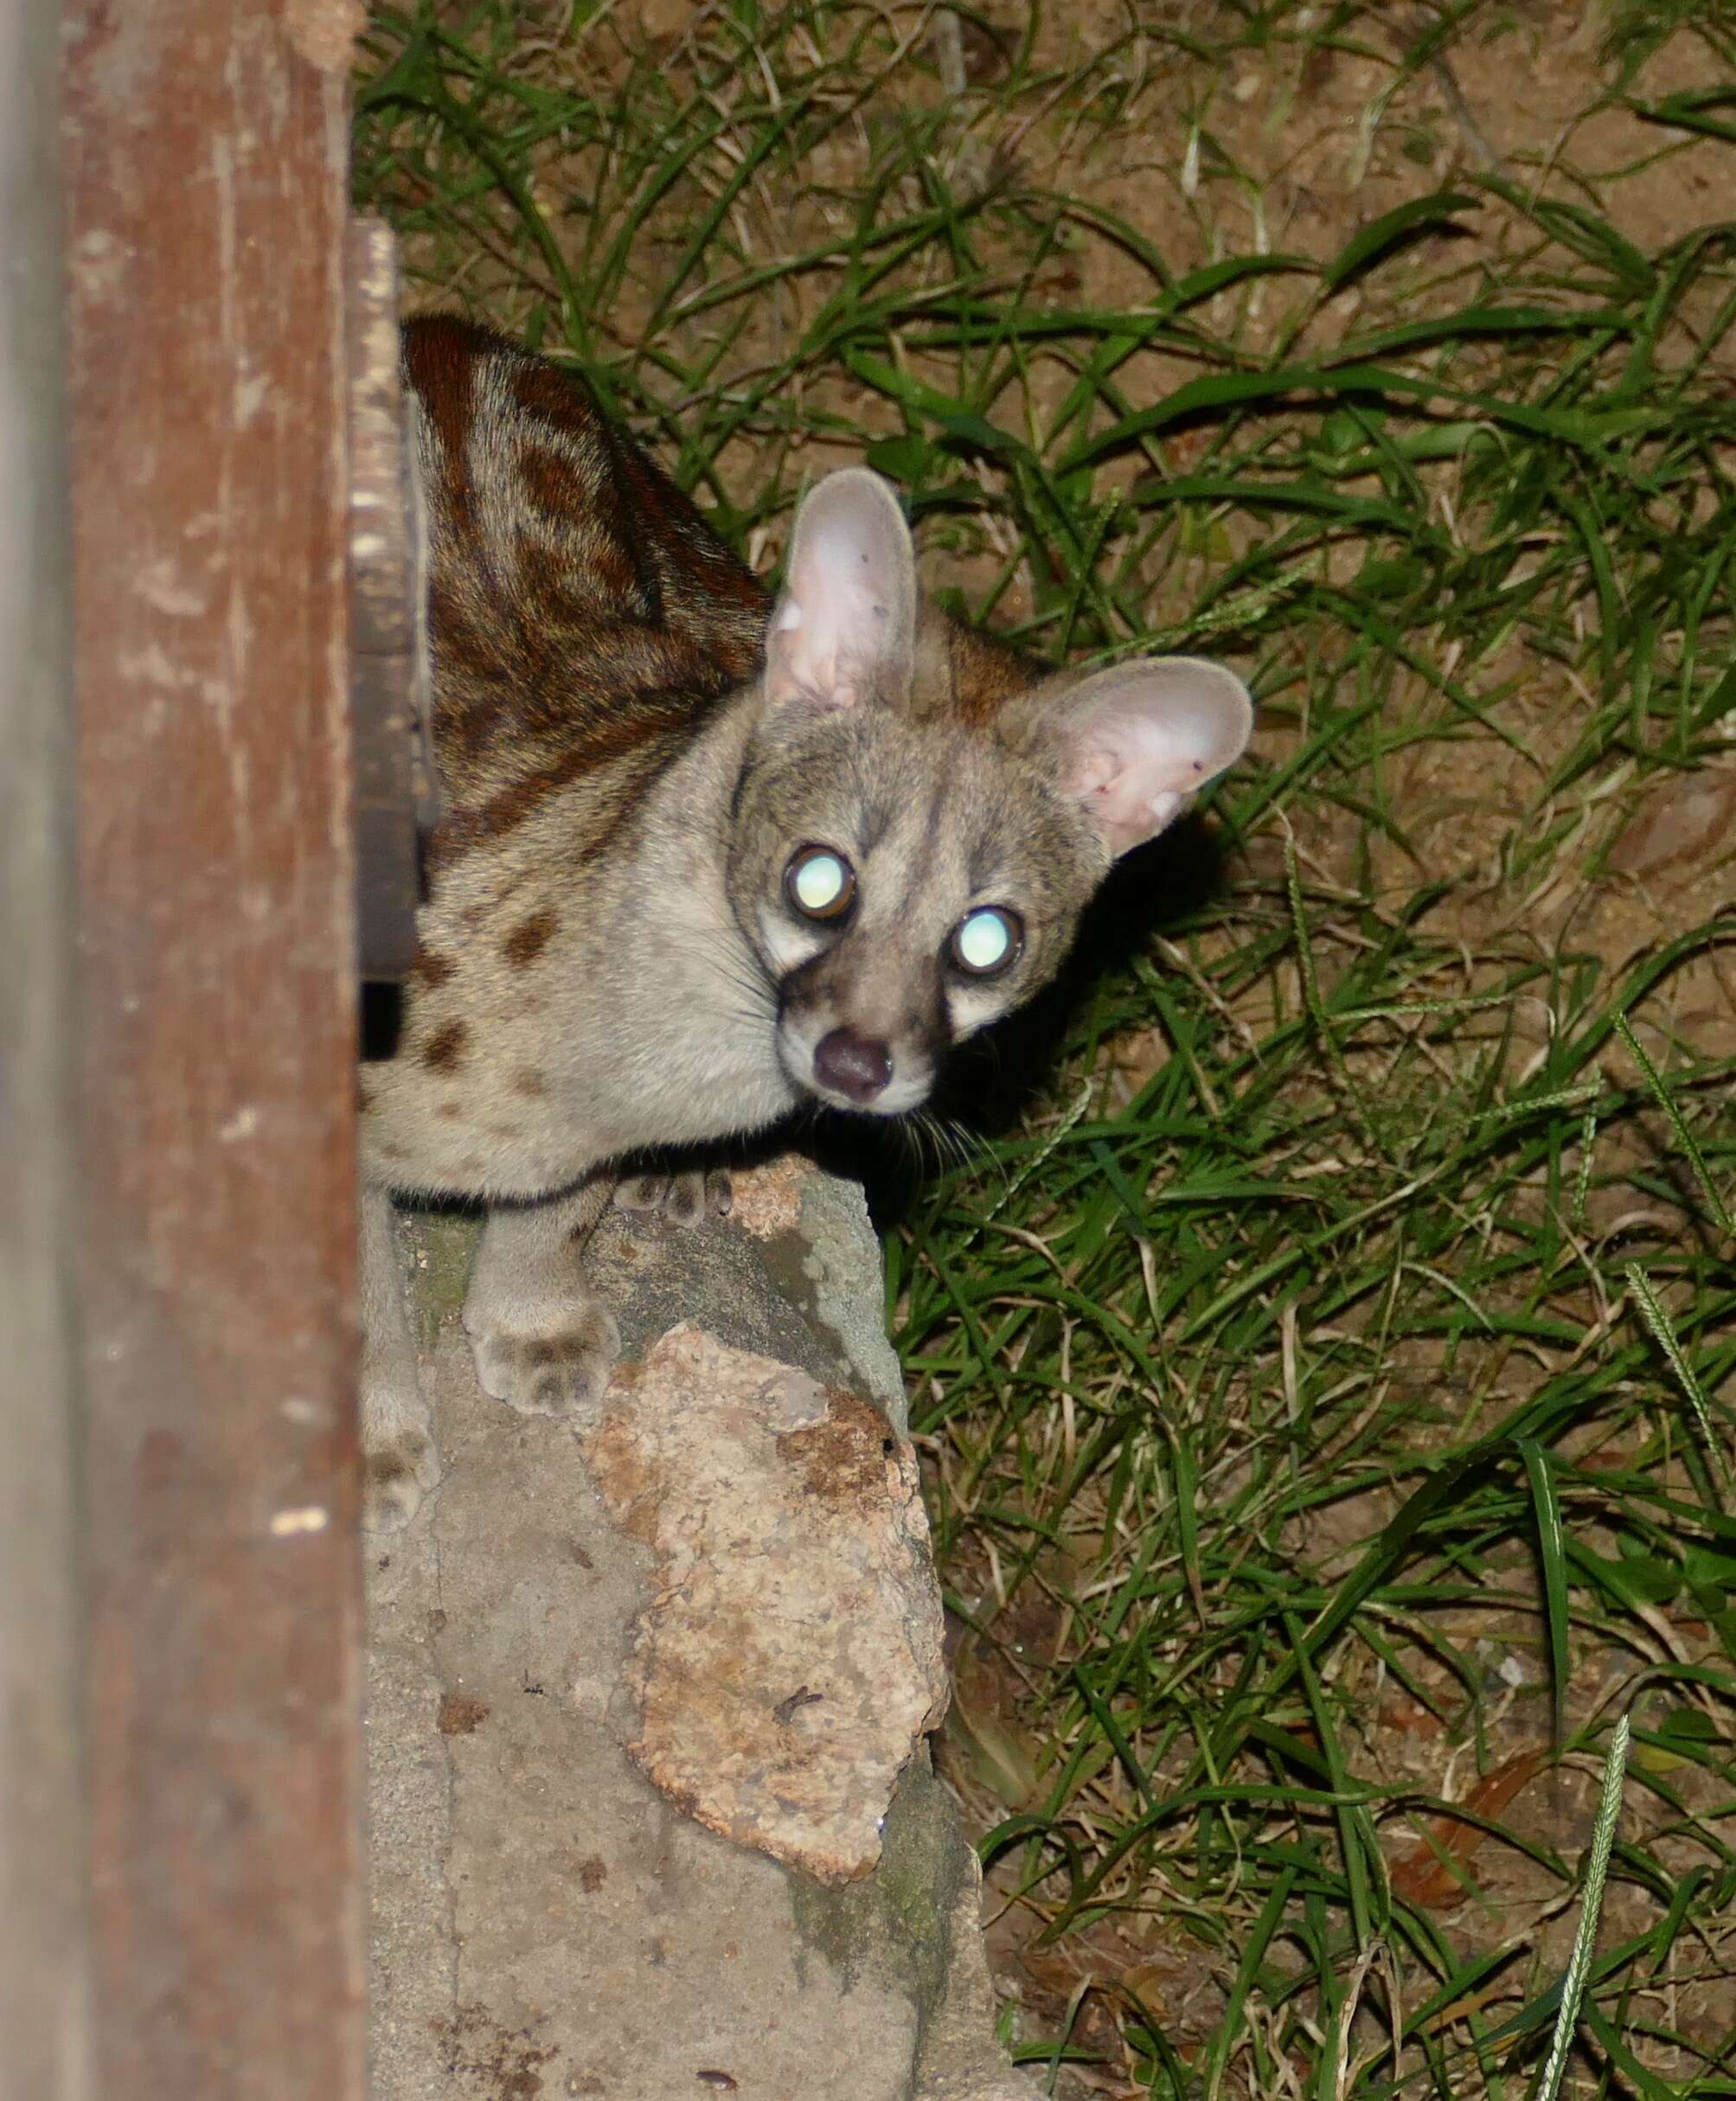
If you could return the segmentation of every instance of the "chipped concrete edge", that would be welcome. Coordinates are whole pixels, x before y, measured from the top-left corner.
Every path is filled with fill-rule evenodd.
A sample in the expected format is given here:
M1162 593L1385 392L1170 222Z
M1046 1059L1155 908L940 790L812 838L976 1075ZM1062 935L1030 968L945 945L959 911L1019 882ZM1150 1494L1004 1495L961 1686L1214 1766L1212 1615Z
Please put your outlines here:
M885 1330L882 1254L861 1185L817 1169L804 1183L798 1233L804 1244L804 1272L811 1293L813 1318L833 1336L868 1393L901 1436L908 1437L908 1406L898 1357Z

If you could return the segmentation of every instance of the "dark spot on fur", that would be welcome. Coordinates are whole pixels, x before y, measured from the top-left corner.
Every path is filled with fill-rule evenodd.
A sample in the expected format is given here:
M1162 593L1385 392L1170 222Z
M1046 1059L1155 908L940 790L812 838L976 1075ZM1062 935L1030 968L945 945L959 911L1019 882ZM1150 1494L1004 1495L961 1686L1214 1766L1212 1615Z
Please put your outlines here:
M422 317L405 331L401 343L405 374L419 394L444 452L443 492L455 527L467 534L473 520L473 501L466 465L471 417L471 364L478 354L490 347L492 339L484 331L452 315Z
M517 469L521 490L528 504L559 518L589 495L571 463L552 450L527 444L517 452Z
M582 593L593 580L583 568L577 570L565 551L521 541L518 553L519 583L523 595L535 603L540 617L545 614L552 629L570 630L582 624L586 611Z
M366 1114L372 1105L373 1097L366 1084L358 1079L356 1094L356 1107L359 1114Z
M468 1034L467 1025L463 1021L452 1021L443 1025L429 1040L421 1052L421 1062L431 1071L453 1071L460 1065Z
M490 1710L487 1704L471 1695L448 1690L442 1695L436 1715L436 1726L441 1733L447 1736L471 1733L489 1716Z
M545 908L528 916L512 930L503 944L502 952L506 962L515 969L524 969L540 954L555 931L558 924L555 913Z
M388 1486L408 1476L410 1469L398 1455L388 1453L368 1455L365 1459L364 1472L367 1480L374 1485Z
M514 875L491 888L490 895L485 900L464 906L459 913L460 922L465 931L472 933L481 931L495 919L508 900L522 887L524 879L522 874Z
M437 989L446 983L454 974L457 966L449 958L431 950L419 947L412 971L424 985L430 989Z
M658 756L664 765L676 755L669 733L679 727L671 703L669 721L641 721L625 708L620 726L599 729L586 743L551 759L541 770L529 772L493 794L473 810L455 814L439 836L454 851L501 838L527 821L550 798L581 776L661 735L666 741ZM643 793L641 784L635 783L636 794L625 797L613 823L618 827ZM593 851L580 857L593 859L598 842L592 842Z
M520 1068L512 1077L510 1084L515 1092L529 1099L537 1099L546 1096L548 1089L543 1076L533 1068Z
M444 742L472 759L486 748L490 734L488 700L494 689L496 669L488 644L462 594L436 575L429 588L428 615L443 689L440 707Z
M405 1147L387 1140L379 1143L378 1150L382 1157L395 1160L402 1160L407 1156Z
M435 1105L433 1113L439 1120L457 1121L461 1114L460 1103L457 1098L446 1098Z

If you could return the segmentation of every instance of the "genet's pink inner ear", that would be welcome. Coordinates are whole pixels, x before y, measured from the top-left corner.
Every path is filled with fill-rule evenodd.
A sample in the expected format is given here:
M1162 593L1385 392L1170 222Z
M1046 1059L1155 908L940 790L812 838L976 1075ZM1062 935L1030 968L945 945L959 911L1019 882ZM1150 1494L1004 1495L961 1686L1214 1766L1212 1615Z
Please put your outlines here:
M871 696L901 704L908 696L913 663L917 597L913 551L908 529L889 485L868 470L857 468L834 473L818 484L798 510L785 586L766 632L766 693L772 705L798 702L823 708L847 708Z
M1077 797L1114 855L1118 855L1163 831L1179 814L1193 794L1230 765L1245 748L1252 722L1252 703L1242 682L1223 667L1202 659L1177 657L1138 660L1106 669L1056 695L1047 714L1047 727L1061 747L1064 785Z

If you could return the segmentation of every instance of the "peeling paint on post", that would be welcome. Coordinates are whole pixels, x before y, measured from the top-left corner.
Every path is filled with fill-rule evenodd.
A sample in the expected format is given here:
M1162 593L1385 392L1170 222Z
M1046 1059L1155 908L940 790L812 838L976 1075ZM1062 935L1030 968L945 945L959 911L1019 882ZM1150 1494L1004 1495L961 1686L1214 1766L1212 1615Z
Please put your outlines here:
M75 572L88 1642L97 2090L133 2101L360 2101L364 2092L354 1386L354 945L346 673L343 263L348 106L343 76L298 51L278 10L243 0L88 0L67 7L65 87Z

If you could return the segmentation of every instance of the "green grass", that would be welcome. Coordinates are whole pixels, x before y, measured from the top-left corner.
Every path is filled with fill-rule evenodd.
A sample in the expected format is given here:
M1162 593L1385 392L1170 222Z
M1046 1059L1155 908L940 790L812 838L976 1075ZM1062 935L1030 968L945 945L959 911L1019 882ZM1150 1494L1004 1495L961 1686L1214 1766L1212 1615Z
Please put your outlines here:
M805 472L865 450L906 492L933 569L970 610L1058 657L1165 646L1231 655L1262 697L1261 752L1215 794L1225 881L1198 896L1184 847L1159 863L1172 903L1098 944L1113 959L1050 1017L1058 1048L1015 1116L952 1152L887 1233L888 1304L930 1469L932 1522L954 1611L974 1630L948 1756L1035 1957L1076 1979L1009 2009L1009 2040L1064 2084L1076 2063L1112 2093L1526 2093L1544 2073L1592 1833L1589 1796L1493 1809L1474 1855L1445 1844L1432 1820L1524 1747L1565 1776L1596 1774L1624 1713L1635 1743L1572 2053L1551 2059L1549 2085L1661 2094L1736 2092L1736 1272L1735 919L1711 874L1625 937L1611 850L1637 796L1725 760L1736 698L1730 606L1736 535L1736 234L1687 177L1709 151L1730 195L1736 20L1719 6L1620 6L1578 127L1490 168L1440 85L1442 62L1560 30L1560 10L1457 4L1393 33L1393 10L1272 4L1092 10L1076 24L1003 5L936 39L932 10L733 3L699 11L680 46L637 41L629 11L493 4L375 14L358 90L357 191L401 228L412 278L573 359L766 567ZM1367 193L1284 238L1279 149L1347 76L1370 112ZM1420 1897L1393 1863L1432 1835L1466 1901ZM1667 239L1624 231L1624 196L1682 178ZM1413 1745L1381 1717L1393 1700L1441 1731Z

